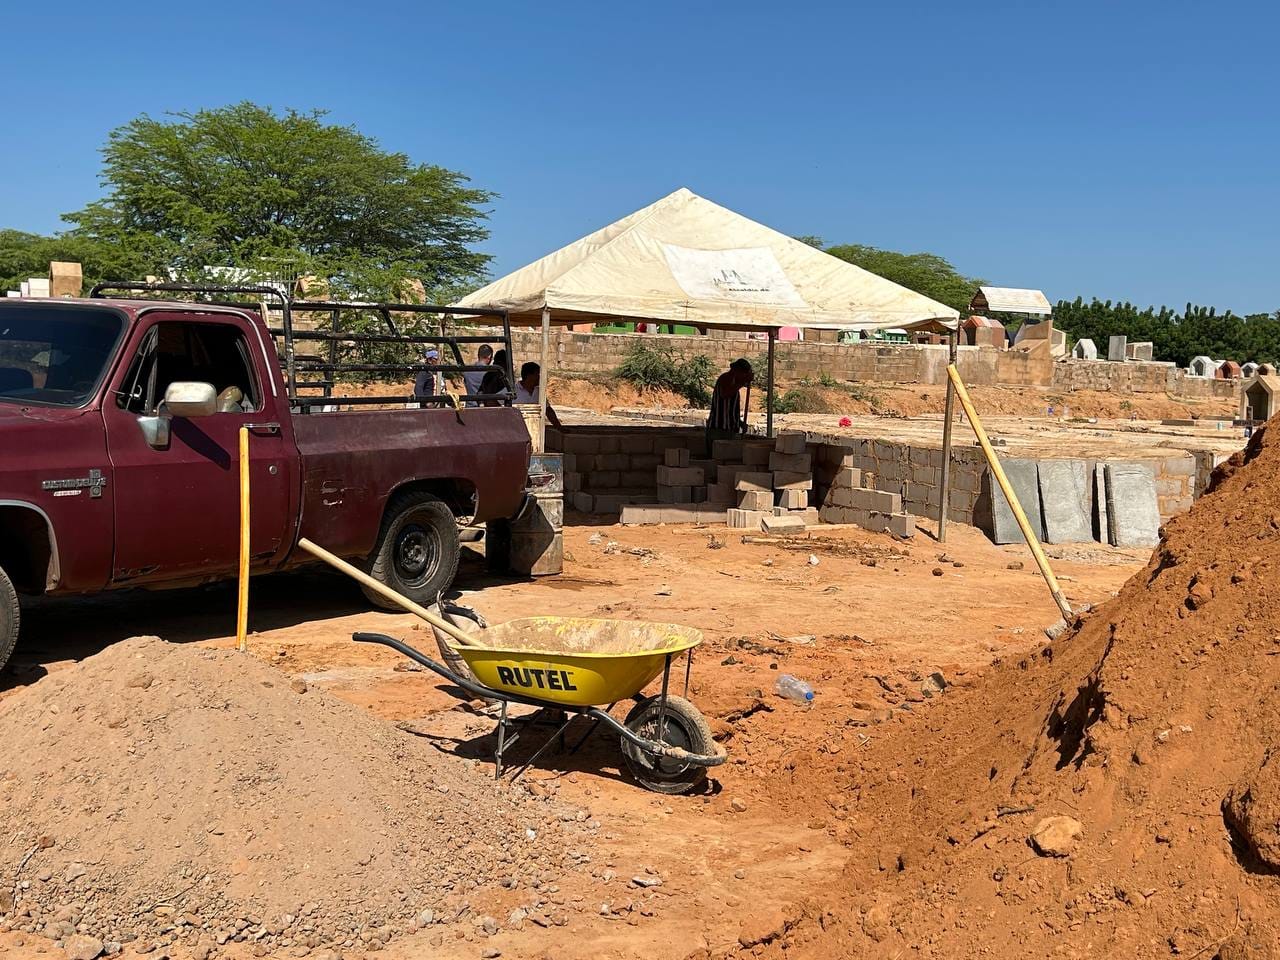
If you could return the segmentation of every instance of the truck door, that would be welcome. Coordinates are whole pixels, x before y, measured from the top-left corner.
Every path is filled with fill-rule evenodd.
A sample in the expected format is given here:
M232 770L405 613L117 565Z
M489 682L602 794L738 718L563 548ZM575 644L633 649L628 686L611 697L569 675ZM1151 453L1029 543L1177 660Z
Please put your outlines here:
M250 447L252 504L251 555L254 566L264 566L291 546L294 455L280 421L280 404L269 373L259 365L264 352L258 331L242 314L161 311L143 312L103 406L109 454L112 462L116 529L113 580L116 584L211 579L235 572L239 550L239 427L252 424ZM207 417L171 418L169 444L157 448L144 433L139 419L157 415L168 384L179 381L211 383L218 394L218 412Z

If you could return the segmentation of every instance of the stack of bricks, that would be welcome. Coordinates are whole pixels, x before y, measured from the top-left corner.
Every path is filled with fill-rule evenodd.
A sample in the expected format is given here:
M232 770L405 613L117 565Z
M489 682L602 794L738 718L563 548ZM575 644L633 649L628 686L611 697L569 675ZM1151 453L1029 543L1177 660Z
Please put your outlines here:
M618 515L625 505L632 503L653 503L657 497L654 472L671 450L683 451L686 456L692 448L700 451L705 441L703 431L686 429L659 429L619 430L607 428L577 428L568 432L548 431L548 449L564 453L565 504L587 514Z
M752 441L716 441L725 444L740 444L740 463L728 462L719 467L718 478L725 487L732 478L732 492L736 499L736 508L728 511L727 523L731 528L758 529L773 532L802 529L809 524L818 522L817 512L810 507L809 500L813 485L813 458L803 433L791 432L780 434L774 443ZM726 457L737 450L724 449Z
M876 532L888 532L903 538L912 536L915 531L914 517L903 511L901 495L863 486L864 476L861 470L852 465L854 455L847 453L842 456L828 487L819 514L823 521L829 523L854 524Z

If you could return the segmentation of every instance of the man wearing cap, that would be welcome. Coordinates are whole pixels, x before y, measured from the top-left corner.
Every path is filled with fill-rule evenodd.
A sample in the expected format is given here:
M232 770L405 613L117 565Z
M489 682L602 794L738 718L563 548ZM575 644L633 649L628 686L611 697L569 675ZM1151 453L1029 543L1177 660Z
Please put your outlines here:
M440 396L444 394L443 380L440 374L432 368L438 365L439 354L437 349L431 348L426 351L424 361L428 367L419 371L415 379L414 394L415 399L424 400L433 396Z

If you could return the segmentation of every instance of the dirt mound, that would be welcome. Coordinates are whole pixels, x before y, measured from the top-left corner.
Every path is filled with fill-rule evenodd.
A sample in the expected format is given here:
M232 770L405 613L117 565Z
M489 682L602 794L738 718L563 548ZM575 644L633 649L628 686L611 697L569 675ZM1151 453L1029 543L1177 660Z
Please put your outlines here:
M1071 633L1018 662L998 664L979 682L896 718L858 754L792 758L790 794L812 798L809 808L852 848L840 896L828 891L791 910L786 930L755 953L789 946L788 956L1036 957L1045 956L1252 956L1280 923L1280 877L1273 872L1280 853L1278 766L1280 734L1280 426L1274 422L1218 473L1211 492L1188 513L1170 522L1148 566ZM1070 818L1064 843L1038 850L1047 818Z
M489 770L445 756L425 741L375 720L365 712L305 687L248 656L137 637L41 681L0 704L0 876L0 922L62 940L78 930L105 941L204 944L247 941L262 952L292 947L379 944L423 922L475 922L497 894L536 910L537 889L555 881L582 857L570 847L588 842L574 820L586 814L531 798L523 789L494 784Z

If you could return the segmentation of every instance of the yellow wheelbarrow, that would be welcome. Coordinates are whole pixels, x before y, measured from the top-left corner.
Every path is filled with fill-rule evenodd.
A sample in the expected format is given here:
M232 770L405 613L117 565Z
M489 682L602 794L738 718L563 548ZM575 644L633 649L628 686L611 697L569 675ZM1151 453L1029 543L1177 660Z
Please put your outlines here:
M539 708L526 726L551 716L559 727L514 774L517 778L557 740L564 746L564 732L580 715L594 721L570 752L578 750L602 723L618 733L626 765L637 781L648 789L667 794L688 793L704 783L707 768L724 763L727 753L713 738L706 720L687 698L693 651L703 641L700 631L680 625L597 619L544 617L520 619L470 632L395 592L309 540L302 539L299 546L412 612L453 641L441 654L456 653L465 661L472 677L437 662L402 641L380 633L355 633L353 640L388 646L477 698L500 702L495 754L496 777L502 777L504 754L521 736L508 716L508 704L517 703ZM684 697L670 691L671 663L683 653L685 662ZM625 699L635 701L624 721L618 721L609 711ZM661 674L661 694L646 697L642 691Z
M626 766L638 783L653 791L671 794L689 793L704 782L707 768L724 762L727 754L714 740L704 716L686 699L693 651L703 638L697 630L672 624L574 618L539 617L511 621L465 635L468 643L454 643L453 648L466 663L476 680L464 677L399 640L377 633L356 633L352 639L388 645L472 695L500 702L495 751L495 776L502 777L505 754L523 735L507 715L511 702L537 707L539 712L523 723L527 728L550 716L557 724L555 731L512 775L518 777L557 741L565 747L564 733L579 715L594 721L569 752L576 752L603 723L618 733ZM684 697L670 692L672 661L682 654L685 661ZM609 711L625 699L635 703L621 723ZM646 697L641 691L661 674L661 693Z

